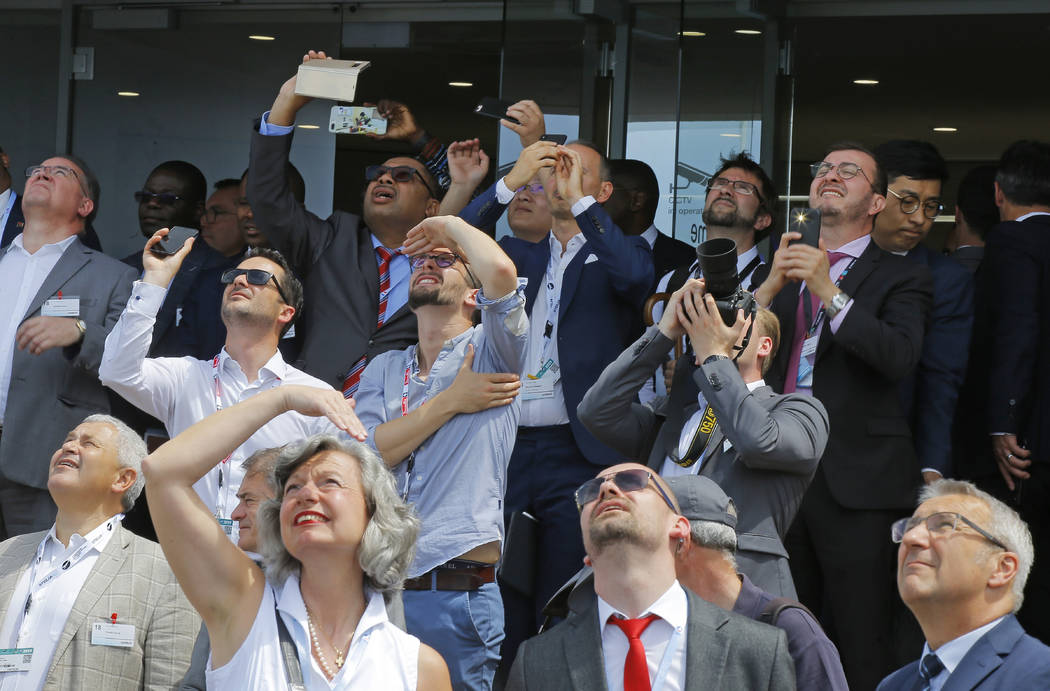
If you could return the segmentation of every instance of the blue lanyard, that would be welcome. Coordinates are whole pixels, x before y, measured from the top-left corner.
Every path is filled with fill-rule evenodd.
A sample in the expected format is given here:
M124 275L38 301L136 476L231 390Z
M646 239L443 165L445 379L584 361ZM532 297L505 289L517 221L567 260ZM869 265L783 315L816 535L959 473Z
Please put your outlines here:
M0 234L2 234L4 230L12 209L16 200L16 195L13 189L10 189L10 193L8 201L0 217Z

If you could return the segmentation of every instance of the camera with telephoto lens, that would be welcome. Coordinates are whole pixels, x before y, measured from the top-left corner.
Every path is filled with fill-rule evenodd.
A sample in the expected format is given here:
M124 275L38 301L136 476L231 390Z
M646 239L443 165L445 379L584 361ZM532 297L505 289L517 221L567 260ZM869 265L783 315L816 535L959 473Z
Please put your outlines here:
M737 253L735 240L727 238L716 238L701 243L696 249L701 273L706 285L706 292L711 294L725 324L730 327L736 322L737 311L743 309L745 317L753 314L756 308L756 304L751 293L742 289L737 269Z

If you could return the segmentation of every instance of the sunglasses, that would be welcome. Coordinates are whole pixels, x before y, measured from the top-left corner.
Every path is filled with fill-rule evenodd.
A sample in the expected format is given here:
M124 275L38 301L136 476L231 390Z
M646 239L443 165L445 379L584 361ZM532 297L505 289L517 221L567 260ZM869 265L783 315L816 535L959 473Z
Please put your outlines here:
M174 194L168 193L153 193L143 190L134 192L134 198L138 203L143 204L155 201L160 205L169 206L173 205L177 202L183 200L184 198Z
M575 499L578 509L581 513L585 505L596 500L600 495L602 486L606 480L610 480L623 492L633 492L645 489L653 479L653 473L640 469L628 469L606 476L592 478L581 485L575 492ZM652 482L667 505L675 514L679 513L673 502L661 486L654 481Z
M257 269L248 269L236 268L225 271L221 276L220 280L222 284L232 284L238 276L244 275L248 284L259 286L265 286L271 279L284 304L291 304L283 292L274 274L268 271Z
M438 196L432 189L420 172L416 169L408 165L397 166L373 165L367 167L365 171L365 177L368 182L374 182L384 175L389 175L396 183L407 183L418 177L419 180L432 196L436 198Z

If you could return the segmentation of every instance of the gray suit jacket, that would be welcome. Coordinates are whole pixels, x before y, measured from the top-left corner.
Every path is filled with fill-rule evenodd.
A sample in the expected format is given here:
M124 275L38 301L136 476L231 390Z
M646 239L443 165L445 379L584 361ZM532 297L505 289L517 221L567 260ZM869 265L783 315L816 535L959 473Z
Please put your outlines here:
M757 691L764 689L795 689L795 676L785 633L781 630L720 609L686 590L689 610L686 637L685 691L704 691L717 689ZM550 630L524 642L519 648L506 687L508 691L542 690L603 691L607 689L597 608L597 599L591 587L577 589L570 597L571 616Z
M72 608L57 646L43 687L45 691L76 689L98 689L106 691L131 691L141 689L173 689L188 667L194 640L200 625L200 619L183 594L158 545L118 527L92 569ZM0 544L0 599L5 617L8 607L21 607L23 603L12 603L11 599L20 578L35 557L36 550L46 531L14 537ZM113 612L118 612L118 622L135 625L135 644L130 649L90 644L92 623L108 620Z
M59 447L66 434L89 414L110 412L108 396L97 376L105 339L119 317L130 294L132 283L137 277L133 269L114 259L86 247L75 239L60 258L29 305L22 321L39 315L44 302L62 291L64 296L80 296L80 318L86 323L86 332L80 344L65 348L52 348L39 355L32 355L26 350L14 350L11 377L0 445L0 474L10 481L46 490L50 457ZM14 333L2 336L14 339ZM11 250L9 245L0 256Z
M682 428L698 407L697 393L700 389L715 411L720 424L710 441L700 474L714 479L735 502L738 509L738 568L763 590L781 596L796 597L782 541L798 509L826 445L829 431L827 411L816 398L796 394L776 395L768 385L749 391L731 360L720 360L698 369L687 357L679 361L670 395L653 402L651 407L637 403L636 394L674 344L654 326L607 367L578 407L579 418L597 438L626 456L659 471L666 457L677 446Z

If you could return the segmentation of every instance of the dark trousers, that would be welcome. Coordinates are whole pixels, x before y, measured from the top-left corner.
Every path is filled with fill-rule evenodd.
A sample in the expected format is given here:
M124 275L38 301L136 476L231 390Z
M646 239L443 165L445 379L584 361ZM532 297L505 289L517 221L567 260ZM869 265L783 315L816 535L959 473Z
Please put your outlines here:
M1018 506L1020 515L1027 523L1032 534L1035 553L1035 560L1024 593L1024 600L1018 618L1027 633L1050 645L1050 562L1050 494L1050 463L1045 459L1029 466L1031 477L1021 482Z
M896 588L896 547L890 537L890 525L908 512L846 509L833 499L822 470L818 469L785 542L790 555L791 570L799 597L820 619L828 635L838 648L849 687L855 691L872 691L881 679L899 666L895 632L899 628L903 609ZM921 654L921 637L919 647L910 655L913 660Z
M501 586L505 615L505 638L502 649L501 673L507 671L521 642L535 634L543 620L542 609L553 594L583 566L584 553L578 512L575 505L574 492L585 481L596 475L599 469L589 463L577 447L569 425L545 427L521 427L509 465L505 505L508 526L510 514L524 510L539 520L534 565L534 594L530 599L511 587Z
M57 513L57 508L47 489L40 489L23 485L0 477L0 541L14 536L47 530L54 524Z

